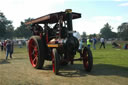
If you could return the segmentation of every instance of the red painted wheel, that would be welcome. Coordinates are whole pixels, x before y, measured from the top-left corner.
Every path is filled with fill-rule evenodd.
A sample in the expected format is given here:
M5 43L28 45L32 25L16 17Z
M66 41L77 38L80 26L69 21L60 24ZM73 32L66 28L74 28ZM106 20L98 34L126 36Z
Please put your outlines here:
M93 58L91 50L89 48L85 47L83 51L82 58L83 56L83 64L86 71L90 72L93 66Z
M60 57L56 49L54 48L53 47L52 54L52 59L53 71L56 75L59 73L59 68L60 64L59 66L60 62L59 64L60 60Z
M29 41L28 45L29 57L31 63L33 67L38 69L42 68L42 67L44 63L44 49L43 42L39 36L32 36Z

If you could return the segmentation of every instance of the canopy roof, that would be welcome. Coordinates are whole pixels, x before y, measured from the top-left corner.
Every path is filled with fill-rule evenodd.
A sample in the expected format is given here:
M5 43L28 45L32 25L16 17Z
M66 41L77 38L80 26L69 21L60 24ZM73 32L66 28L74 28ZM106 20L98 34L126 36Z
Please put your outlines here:
M63 16L63 21L67 20L66 19L66 12L55 12L57 13L52 13L38 18L32 20L25 23L26 25L33 24L43 24L48 23L52 24L53 23L57 23L59 19L60 16ZM81 14L79 13L72 12L72 19L74 19L81 18Z

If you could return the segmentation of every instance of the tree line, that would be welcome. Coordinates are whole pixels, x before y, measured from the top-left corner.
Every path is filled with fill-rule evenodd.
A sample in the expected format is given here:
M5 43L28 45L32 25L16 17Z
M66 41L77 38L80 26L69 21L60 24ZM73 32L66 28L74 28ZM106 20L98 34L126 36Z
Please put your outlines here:
M12 21L7 19L5 15L1 12L0 13L0 39L6 39L21 38L29 38L32 34L30 30L30 28L29 30L25 24L25 22L29 21L30 20L32 19L30 18L29 18L21 22L20 26L15 29L14 28L13 24L12 26Z
M20 38L24 38L22 37L26 38L30 38L28 37L32 36L32 32L26 27L25 22L32 20L32 18L25 19L23 22L22 20L20 26L15 29L14 28L13 24L12 26L12 21L7 19L5 15L3 14L5 13L0 12L0 39L7 39ZM113 29L109 23L106 23L103 28L100 29L100 33L98 34L90 34L89 37L96 37L98 35L100 37L104 37L106 39L112 38L116 38L124 40L128 40L128 23L124 22L126 23L122 23L119 27L118 25L117 31L119 32L113 32L112 29ZM86 32L83 32L82 37L86 37Z
M118 32L113 32L112 30L113 28L108 24L110 23L106 23L103 28L100 29L100 33L99 34L95 34L94 32L94 34L90 34L88 37L90 38L95 37L103 37L107 40L112 39L124 40L124 41L128 40L128 36L127 38L128 34L128 23L125 22L123 23L122 24L118 26L117 31ZM87 37L86 32L83 32L82 37L84 37L82 38Z

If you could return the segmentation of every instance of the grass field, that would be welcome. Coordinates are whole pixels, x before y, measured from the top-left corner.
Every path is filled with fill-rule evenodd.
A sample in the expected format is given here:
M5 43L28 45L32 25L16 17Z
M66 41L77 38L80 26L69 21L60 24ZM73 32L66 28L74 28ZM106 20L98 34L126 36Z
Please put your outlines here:
M128 50L112 48L112 46L108 44L106 47L106 49L98 49L99 45L98 43L96 51L92 49L93 57L95 58L93 59L94 63L92 71L89 73L84 71L83 65L81 61L74 62L74 65L68 65L64 67L61 67L60 71L60 75L55 76L52 70L51 62L50 61L46 61L45 60L44 69L38 70L33 68L30 63L26 47L25 46L22 48L15 47L13 57L13 59L11 59L5 60L5 52L0 52L0 85L128 85ZM80 55L78 54L75 56L77 57Z

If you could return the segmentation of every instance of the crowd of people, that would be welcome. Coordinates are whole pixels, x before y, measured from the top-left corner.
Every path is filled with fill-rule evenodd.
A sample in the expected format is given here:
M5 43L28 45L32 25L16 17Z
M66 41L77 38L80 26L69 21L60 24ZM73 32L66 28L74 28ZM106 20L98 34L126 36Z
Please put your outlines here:
M92 48L95 50L96 50L96 46L98 39L95 37L91 38L92 39L89 38L88 37L85 43L87 43L87 47L90 48L92 44ZM105 50L105 40L102 36L99 41L100 41L100 45L99 49L101 49L103 47Z
M5 60L6 59L7 61L9 55L12 60L13 57L12 56L14 49L14 44L18 46L20 48L24 47L22 46L26 44L27 48L28 48L27 44L28 46L28 40L25 41L21 40L16 40L18 41L8 39L6 40L0 40L0 51L6 54Z
M92 44L93 49L96 50L96 44L98 40L96 37L90 38L89 37L86 39L82 39L82 38L79 33L80 32L76 32L72 35L75 37L79 40L79 46L78 50L82 49L82 44L85 43L86 43L88 48L92 47L91 46ZM105 40L102 36L102 38L100 38L100 42L101 44L99 48L101 49L103 46L105 50Z
M102 37L100 38L93 37L91 38L87 37L86 39L82 39L82 38L78 32L77 31L74 35L74 37L76 37L79 41L79 45L80 43L78 50L82 49L82 44L85 43L86 43L87 47L90 48L91 48L91 45L93 49L96 50L96 46L97 42L100 42L99 49L104 48L105 50L106 46L106 42L108 41L104 40L106 39ZM111 41L113 49L114 48L121 48L121 45L115 41ZM128 49L128 44L127 42L124 46L124 49Z
M14 44L12 40L6 39L8 40L4 40L2 43L2 41L0 42L1 50L1 51L5 51L6 55L5 59L7 60L9 55L12 60L12 56L14 48Z

